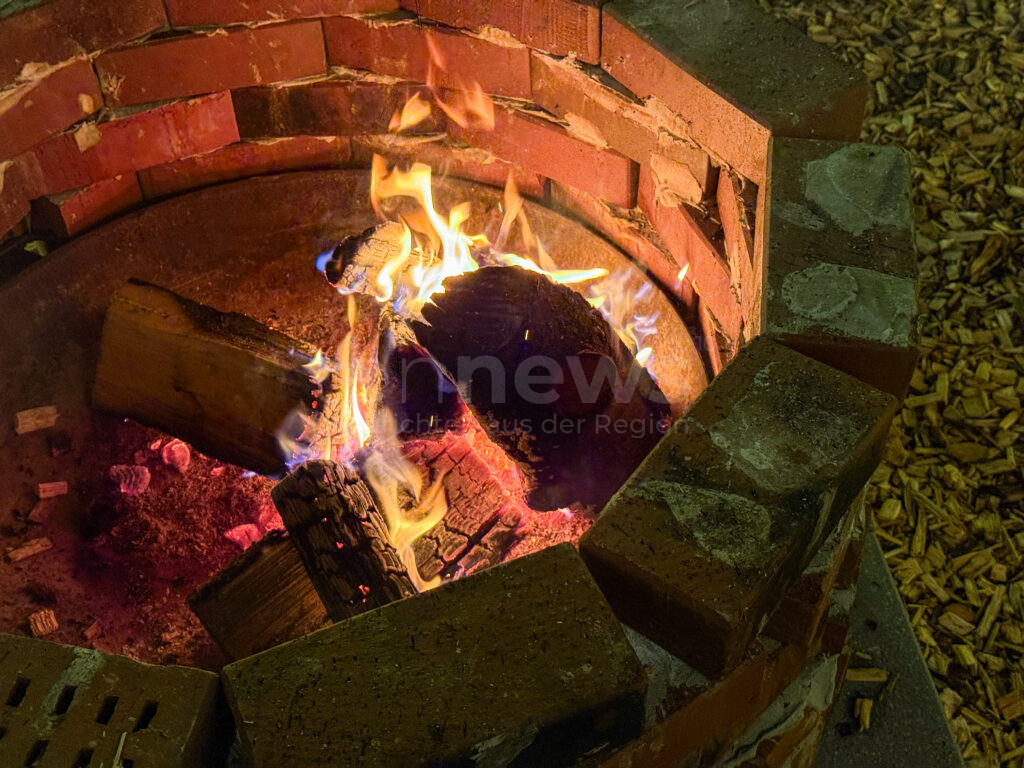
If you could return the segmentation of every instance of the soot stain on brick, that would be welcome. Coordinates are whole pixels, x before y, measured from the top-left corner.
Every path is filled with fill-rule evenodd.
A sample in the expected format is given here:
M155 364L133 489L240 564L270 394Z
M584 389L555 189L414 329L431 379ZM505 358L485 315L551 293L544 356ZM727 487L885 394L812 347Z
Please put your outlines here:
M788 274L784 277L781 292L785 306L795 315L786 331L801 332L819 324L849 336L854 336L883 343L907 345L911 343L912 321L916 306L914 282L863 268L822 263Z
M821 159L808 162L804 177L804 193L807 198L822 208L838 226L857 237L873 227L903 227L910 219L909 196L906 182L907 168L906 160L901 152L865 144L850 144Z
M767 563L770 550L771 515L767 509L742 496L685 485L666 480L650 479L638 483L628 494L635 498L663 504L682 527L700 546L718 559L735 568L743 570L761 568Z

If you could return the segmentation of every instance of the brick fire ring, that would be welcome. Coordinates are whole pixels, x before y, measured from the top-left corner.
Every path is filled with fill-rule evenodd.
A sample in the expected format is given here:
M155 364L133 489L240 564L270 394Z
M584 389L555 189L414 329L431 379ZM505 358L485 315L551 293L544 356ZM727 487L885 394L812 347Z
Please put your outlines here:
M140 0L115 14L80 15L71 0L57 0L0 20L0 118L0 233L47 232L66 239L117 213L198 187L258 174L366 165L373 151L394 159L419 158L471 180L499 185L511 170L526 193L576 216L672 288L677 271L689 267L678 294L699 316L714 381L610 503L576 550L555 547L353 619L226 667L221 677L246 749L257 766L424 764L673 766L730 756L744 760L742 732L799 673L841 671L842 642L826 615L856 523L859 493L873 470L914 363L914 271L907 164L899 151L855 143L867 91L864 78L749 2L551 2L538 14L513 1L474 9L457 2L349 0L333 5ZM0 685L11 685L0 721L0 751L31 765L56 758L75 714L74 693L121 660L3 638ZM163 765L195 765L211 732L215 679L182 671L171 726L149 729L153 709L119 710L92 689L91 736L66 763L159 754ZM436 137L382 138L391 114L427 79L428 38L447 63L438 85L449 89L474 79L499 99L494 131L467 130L441 119L422 127ZM35 317L50 334L75 316L56 299L46 311L30 300L69 280L110 284L109 262L79 256L104 233L130 243L133 221L143 210L67 246L70 258L35 267L5 289L9 317ZM204 264L198 252L153 266L160 282L218 292L224 264ZM36 347L16 334L4 350L15 372L31 371ZM76 327L64 365L88 370L88 322ZM54 380L57 395L84 408L84 387ZM233 285L239 309L260 316L263 302ZM278 296L301 286L305 298L328 290L301 275ZM4 462L3 493L23 481L14 462ZM266 285L265 265L241 254L255 284ZM5 403L11 412L36 405L23 388ZM284 177L212 190L274 188ZM245 213L229 207L222 216L244 230ZM56 676L32 660L55 654ZM108 674L112 680L147 674L134 668ZM57 265L77 272L54 282ZM136 267L126 249L112 257Z

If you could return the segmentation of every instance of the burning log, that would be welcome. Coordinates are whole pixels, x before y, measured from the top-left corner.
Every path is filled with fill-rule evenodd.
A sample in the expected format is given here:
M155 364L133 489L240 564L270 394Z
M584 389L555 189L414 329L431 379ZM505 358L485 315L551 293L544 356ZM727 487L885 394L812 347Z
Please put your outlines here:
M209 581L193 592L188 599L189 606L219 645L234 659L243 658L281 643L307 634L329 623L324 606L307 574L297 550L284 532L272 532L252 546Z
M272 496L312 581L332 620L338 621L399 599L416 594L417 590L398 554L389 541L387 525L370 488L358 473L329 461L304 463L273 488Z
M370 227L357 235L346 238L334 250L324 266L324 272L328 281L346 293L365 293L379 296L378 280L384 266L397 260L401 253L401 243L404 230L399 222L390 221Z
M220 312L153 285L131 280L118 292L107 312L92 398L97 406L157 428L182 439L208 455L261 473L278 474L285 468L277 437L282 425L300 409L309 411L319 392L304 366L317 352L311 346L270 329L245 315Z
M580 295L540 274L515 267L489 267L445 280L444 291L423 308L424 321L411 324L419 342L468 391L469 403L490 437L514 457L526 476L529 505L537 509L554 509L575 502L600 505L620 486L660 438L670 409L655 384L607 323Z

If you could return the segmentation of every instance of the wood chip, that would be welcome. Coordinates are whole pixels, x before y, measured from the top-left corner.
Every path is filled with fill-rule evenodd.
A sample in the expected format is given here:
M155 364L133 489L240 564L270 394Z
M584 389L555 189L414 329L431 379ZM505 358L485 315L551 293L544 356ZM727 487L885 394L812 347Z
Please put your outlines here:
M58 412L56 406L50 405L20 411L15 414L15 428L16 434L20 435L54 426L58 419Z
M17 562L36 555L51 549L53 545L51 540L46 537L39 537L25 542L21 546L8 549L7 554L8 561Z
M874 700L869 698L860 698L856 700L854 712L859 722L859 731L864 732L870 728L872 709L874 704Z
M68 483L65 481L56 481L58 482L41 483L38 485L37 494L39 499L46 499L66 495L68 491Z
M848 668L846 675L846 680L854 682L867 682L884 683L889 679L888 672L884 669L868 667L862 667L860 668Z
M49 609L43 609L30 615L28 620L31 633L34 637L42 637L52 633L59 629L59 625L53 610Z

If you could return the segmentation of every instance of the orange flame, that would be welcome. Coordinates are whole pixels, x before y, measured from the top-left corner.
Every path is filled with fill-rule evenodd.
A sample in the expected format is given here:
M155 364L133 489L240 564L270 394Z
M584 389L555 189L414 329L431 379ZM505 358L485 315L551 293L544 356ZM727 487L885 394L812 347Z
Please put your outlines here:
M429 104L416 92L400 109L396 110L389 123L388 130L392 132L399 132L415 126L429 118L432 112Z

